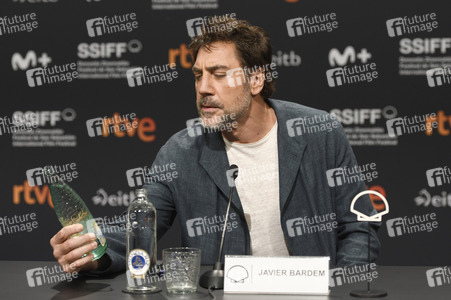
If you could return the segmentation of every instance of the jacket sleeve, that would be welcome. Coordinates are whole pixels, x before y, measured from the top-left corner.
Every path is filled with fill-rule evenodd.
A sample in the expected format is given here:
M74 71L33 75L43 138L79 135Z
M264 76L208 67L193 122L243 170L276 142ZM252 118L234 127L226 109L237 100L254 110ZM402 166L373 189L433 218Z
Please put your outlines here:
M334 199L338 225L337 232L337 256L336 265L340 266L360 264L364 264L368 263L368 226L367 222L357 221L357 216L350 211L352 199L359 193L366 190L365 182L362 180L357 180L356 182L343 184L340 186L330 187ZM354 154L341 125L330 133L328 140L328 148L334 150L331 154L332 168L343 168L351 171L359 168ZM378 257L380 245L377 235L377 230L381 224L377 222L371 222L370 227L370 235L371 241L370 250L370 259L373 263ZM374 208L368 195L362 195L356 202L355 209L367 215L373 215L377 213ZM356 171L357 176L360 176L360 172Z

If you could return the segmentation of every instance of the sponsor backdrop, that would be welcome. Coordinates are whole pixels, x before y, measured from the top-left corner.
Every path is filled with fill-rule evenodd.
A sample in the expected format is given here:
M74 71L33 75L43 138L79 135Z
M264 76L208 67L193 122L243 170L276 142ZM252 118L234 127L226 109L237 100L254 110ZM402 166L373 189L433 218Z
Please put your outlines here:
M157 152L170 136L187 126L195 125L197 116L191 60L186 49L190 37L199 34L205 16L246 19L268 31L272 39L274 64L271 68L277 89L273 97L303 104L331 112L344 127L358 160L358 166L369 189L377 191L387 198L390 207L378 234L383 246L377 264L390 265L449 265L451 214L451 162L449 153L451 130L450 78L451 46L451 13L448 1L299 1L151 0L141 1L85 0L70 1L54 0L7 0L0 3L0 60L1 100L0 149L1 153L0 192L0 260L53 260L49 240L61 227L54 213L47 184L43 182L42 167L51 164L81 196L99 221L108 222L117 219L132 201L134 188L142 183L142 174L147 171L157 173L160 180L172 180L190 174L178 174L176 164L160 166L158 171L150 169ZM314 122L294 120L278 126L290 126L289 132L294 136L332 129L315 127ZM331 188L356 180L351 170L324 170ZM159 249L179 244L179 223L175 225L159 244ZM383 211L384 205L377 196L372 195L375 208ZM205 234L200 226L187 229L194 235ZM229 80L242 84L235 73ZM293 229L292 234L302 234L302 228ZM192 127L190 134L199 134Z

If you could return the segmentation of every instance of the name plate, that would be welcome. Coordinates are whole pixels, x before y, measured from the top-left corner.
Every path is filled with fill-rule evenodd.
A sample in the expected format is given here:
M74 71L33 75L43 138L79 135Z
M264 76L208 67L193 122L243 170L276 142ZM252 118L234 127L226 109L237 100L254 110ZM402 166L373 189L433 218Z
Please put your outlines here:
M329 257L299 257L294 256L284 257L271 257L243 256L225 255L224 283L224 293L247 294L296 294L325 295L329 295Z

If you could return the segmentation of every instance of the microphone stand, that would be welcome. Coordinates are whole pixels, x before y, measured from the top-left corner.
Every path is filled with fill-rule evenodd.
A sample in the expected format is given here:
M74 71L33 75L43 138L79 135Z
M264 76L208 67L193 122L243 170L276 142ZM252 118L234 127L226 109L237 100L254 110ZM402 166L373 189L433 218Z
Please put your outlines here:
M368 227L368 240L367 238L368 244L368 270L367 289L365 290L354 290L350 292L350 295L354 297L363 298L376 298L383 297L387 296L387 292L382 290L371 290L370 283L370 262L371 264L370 255L370 235L371 237L370 230L370 223L371 222L367 221Z
M221 263L221 260L225 235L228 220L229 212L232 200L233 190L233 186L231 186L229 196L228 203L224 225L221 240L218 258L216 263L214 265L213 270L205 272L200 278L199 282L200 286L201 286L207 289L213 288L214 289L223 289L224 283L224 264ZM237 168L234 164L229 170L233 168ZM233 180L237 177L233 176Z

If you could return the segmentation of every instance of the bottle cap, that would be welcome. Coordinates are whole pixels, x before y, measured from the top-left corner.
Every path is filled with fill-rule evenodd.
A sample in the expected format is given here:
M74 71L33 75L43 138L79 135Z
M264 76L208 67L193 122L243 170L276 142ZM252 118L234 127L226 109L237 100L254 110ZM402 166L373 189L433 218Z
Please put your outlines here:
M147 190L145 189L136 189L135 192L135 196L138 197L146 197L147 195Z

